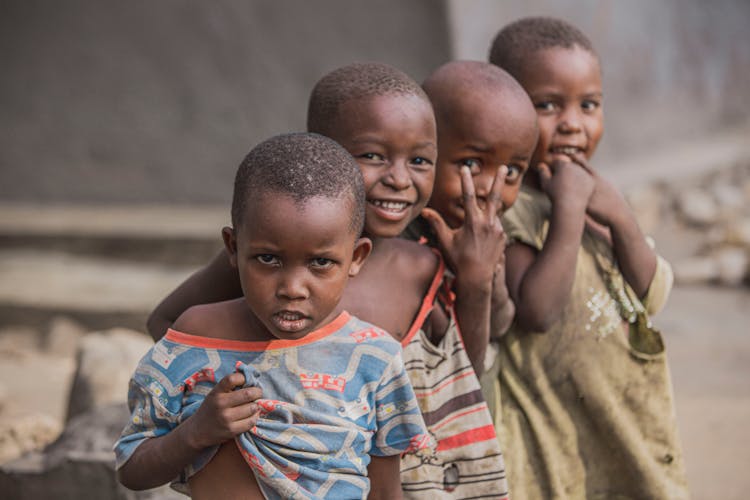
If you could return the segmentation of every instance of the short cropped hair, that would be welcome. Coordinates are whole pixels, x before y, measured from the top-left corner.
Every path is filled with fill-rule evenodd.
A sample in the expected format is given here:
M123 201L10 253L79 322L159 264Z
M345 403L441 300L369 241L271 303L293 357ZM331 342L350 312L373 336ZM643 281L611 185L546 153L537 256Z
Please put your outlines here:
M259 144L249 152L240 165L236 173L231 213L233 227L238 228L242 223L249 203L267 192L291 196L295 201L301 203L313 198L320 197L340 199L349 199L351 211L350 229L359 235L363 229L365 213L365 194L363 178L358 164L346 150L332 139L314 133L291 133L275 136Z
M387 64L369 62L371 63L354 63L337 69L323 76L314 87L309 98L307 120L307 131L328 135L342 105L351 100L387 95L413 95L430 102L419 84L403 72Z
M528 55L539 50L558 47L565 48L571 48L578 46L596 56L596 53L590 40L584 33L571 24L561 19L549 17L526 17L513 22L507 25L498 32L490 48L489 59L491 63L501 67L517 78Z

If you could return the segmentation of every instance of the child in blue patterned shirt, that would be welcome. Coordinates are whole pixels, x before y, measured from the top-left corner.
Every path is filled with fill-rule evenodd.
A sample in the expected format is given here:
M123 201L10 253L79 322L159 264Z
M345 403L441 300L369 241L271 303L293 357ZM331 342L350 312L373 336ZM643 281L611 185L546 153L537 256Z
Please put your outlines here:
M272 138L252 150L238 170L232 207L233 228L223 228L224 243L242 282L243 298L189 308L143 359L130 383L131 419L116 446L119 479L128 487L146 488L167 482L182 473L194 498L236 497L241 492L243 498L332 498L400 498L399 455L424 445L428 438L417 402L404 370L399 344L382 330L351 316L338 305L349 277L356 275L371 250L371 241L360 236L364 221L364 192L362 176L355 160L338 143L317 134L291 134ZM235 474L227 464L247 463L245 474ZM261 388L263 397L247 405L260 394L252 386ZM239 453L245 461L228 460Z

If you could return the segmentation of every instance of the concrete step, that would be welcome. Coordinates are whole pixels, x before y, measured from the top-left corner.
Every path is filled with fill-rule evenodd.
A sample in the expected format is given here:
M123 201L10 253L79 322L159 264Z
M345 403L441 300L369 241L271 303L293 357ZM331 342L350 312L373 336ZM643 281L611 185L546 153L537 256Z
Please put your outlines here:
M0 250L0 324L21 324L35 326L47 324L51 318L57 315L67 315L91 328L105 328L113 326L124 326L143 331L147 315L164 296L195 270L195 266L165 266L160 264L75 255L63 252L36 250L7 250Z
M229 224L229 208L221 206L155 206L39 205L0 203L0 249L19 249L30 248L69 253L82 256L100 256L108 258L167 264L173 266L200 265L222 248L220 232L222 227Z

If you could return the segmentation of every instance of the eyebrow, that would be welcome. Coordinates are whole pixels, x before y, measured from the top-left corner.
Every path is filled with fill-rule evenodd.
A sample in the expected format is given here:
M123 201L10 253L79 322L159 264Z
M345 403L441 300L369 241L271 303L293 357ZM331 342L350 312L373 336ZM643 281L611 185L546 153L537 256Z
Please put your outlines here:
M480 146L473 144L469 144L465 146L466 148L479 153L488 153L492 151L491 147Z

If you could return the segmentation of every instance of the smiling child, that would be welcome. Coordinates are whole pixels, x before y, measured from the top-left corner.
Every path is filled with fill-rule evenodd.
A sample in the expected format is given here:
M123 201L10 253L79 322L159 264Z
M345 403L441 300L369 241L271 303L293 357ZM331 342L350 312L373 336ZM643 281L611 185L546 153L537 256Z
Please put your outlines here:
M412 78L392 66L379 63L355 63L337 69L323 76L312 89L308 109L308 130L333 138L354 156L364 178L366 205L364 235L372 241L372 252L355 277L348 281L339 306L362 319L385 329L402 344L405 367L417 397L430 437L423 448L403 455L401 462L401 483L405 498L459 498L478 496L501 499L507 496L503 458L492 421L473 367L481 367L490 327L491 287L495 263L486 266L484 248L499 252L502 232L476 203L468 204L475 216L470 226L475 237L456 242L455 248L461 250L460 262L467 272L456 275L453 291L446 289L445 266L438 253L423 245L398 237L427 204L433 186L437 153L435 119L428 96ZM178 315L191 305L237 297L243 292L224 252L171 293L152 313L148 330L158 339ZM230 448L213 461L220 467L242 473ZM464 179L471 184L468 171Z
M565 21L551 18L525 18L502 28L493 43L489 59L515 76L531 97L538 115L540 138L519 199L503 220L510 242L506 254L508 288L516 306L516 322L500 345L500 377L502 400L501 438L507 450L510 485L517 499L582 498L647 498L680 499L689 497L677 431L671 384L661 335L648 318L662 307L672 285L669 264L656 255L621 194L589 164L603 133L603 99L600 60L587 37Z

